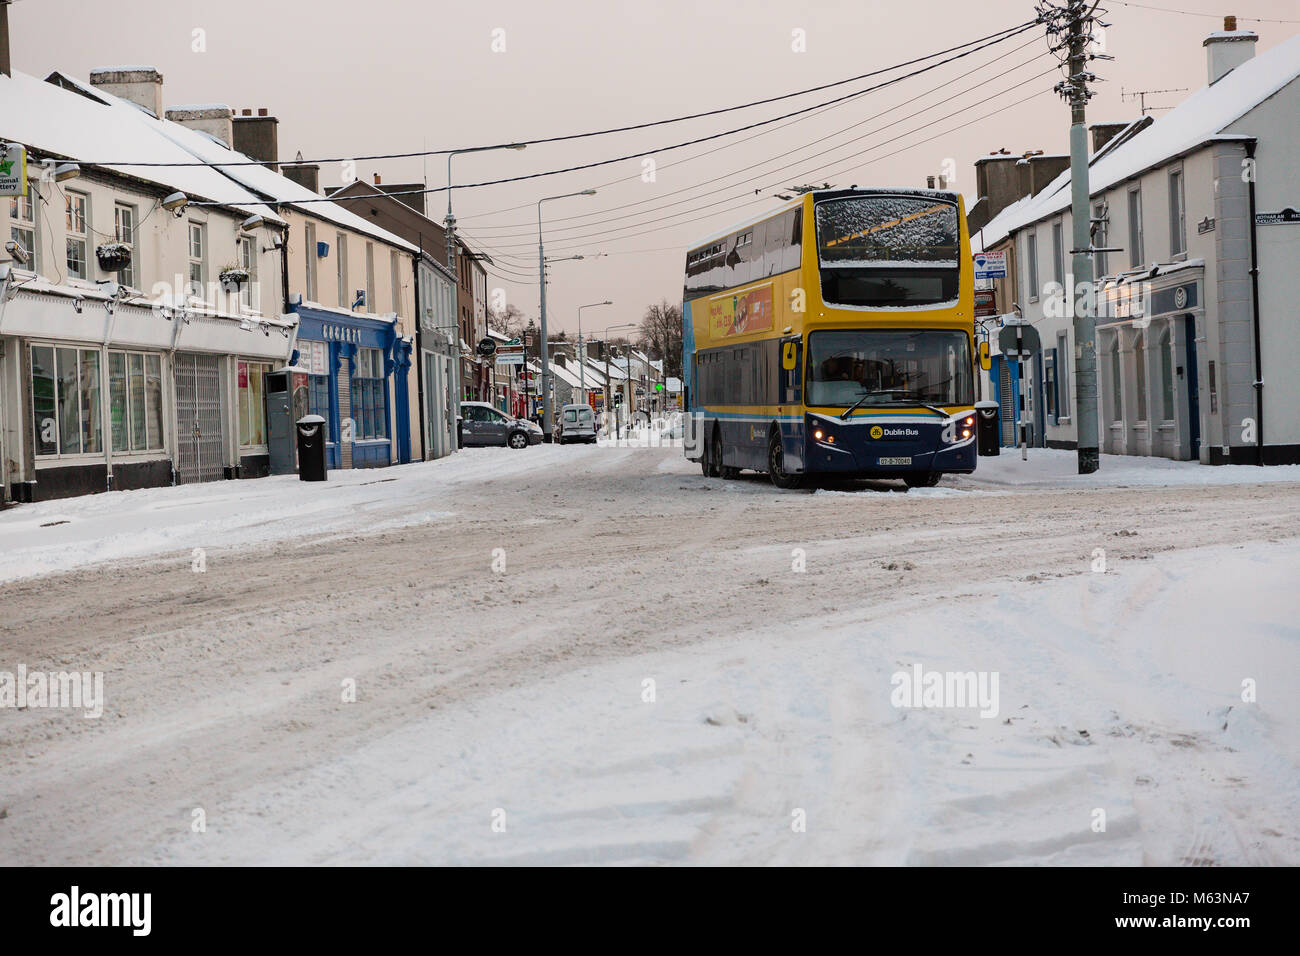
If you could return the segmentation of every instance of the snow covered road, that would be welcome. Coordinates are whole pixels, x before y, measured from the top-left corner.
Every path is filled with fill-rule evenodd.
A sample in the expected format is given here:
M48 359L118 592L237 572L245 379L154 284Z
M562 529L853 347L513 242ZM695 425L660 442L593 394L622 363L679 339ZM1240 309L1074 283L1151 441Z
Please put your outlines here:
M275 479L97 496L0 513L0 669L103 671L107 702L101 719L57 709L0 710L0 863L396 862L1285 863L1300 863L1300 674L1293 590L1300 573L1300 489L1293 469L1218 469L1105 459L1100 481L1072 478L1065 452L983 462L978 476L907 494L885 482L782 495L761 479L707 480L674 449L540 446L521 452L490 448L387 471L333 473L325 486ZM896 707L894 675L914 670L998 674L996 717L975 708ZM191 827L201 807L207 832Z

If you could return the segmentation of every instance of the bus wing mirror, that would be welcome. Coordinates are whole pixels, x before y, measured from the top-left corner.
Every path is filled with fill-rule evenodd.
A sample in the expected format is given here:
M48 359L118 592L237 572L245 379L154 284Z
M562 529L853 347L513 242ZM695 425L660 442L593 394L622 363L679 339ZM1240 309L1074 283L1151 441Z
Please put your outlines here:
M979 357L981 369L985 371L989 371L991 367L990 346L986 340L979 343Z

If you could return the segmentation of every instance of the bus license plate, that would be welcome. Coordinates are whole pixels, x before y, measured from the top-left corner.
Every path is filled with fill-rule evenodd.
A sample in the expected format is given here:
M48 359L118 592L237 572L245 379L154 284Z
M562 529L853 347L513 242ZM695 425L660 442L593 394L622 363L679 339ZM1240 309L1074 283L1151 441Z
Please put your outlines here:
M878 459L879 466L889 466L912 465L912 457L883 457Z

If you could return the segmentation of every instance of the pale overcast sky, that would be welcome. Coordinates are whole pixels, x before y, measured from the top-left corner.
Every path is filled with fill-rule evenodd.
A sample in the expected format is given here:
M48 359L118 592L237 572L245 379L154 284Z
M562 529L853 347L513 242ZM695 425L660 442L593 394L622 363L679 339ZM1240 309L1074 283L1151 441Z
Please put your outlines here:
M149 63L164 73L164 104L224 102L234 108L267 107L279 120L281 159L413 151L543 137L650 121L732 105L843 79L957 45L1033 18L1028 0L894 2L733 0L659 0L643 3L516 0L454 4L409 0L22 0L11 7L14 68L41 77L56 69L84 78L92 67ZM1067 151L1069 109L1050 91L1059 74L1032 79L1054 65L1039 31L758 136L755 131L659 155L661 147L767 118L857 89L852 85L763 107L640 132L455 159L454 182L464 183L565 167L628 154L655 156L655 181L644 182L640 160L519 183L456 192L454 208L465 235L492 254L501 268L488 282L530 315L537 313L537 199L597 186L599 195L547 203L547 255L590 257L553 265L547 303L552 328L575 329L577 305L612 298L616 306L585 312L587 329L639 319L647 303L679 300L685 249L694 240L771 205L776 185L827 181L837 185L924 185L926 175L956 169L956 186L972 198L974 160L993 149ZM1122 121L1139 115L1136 102L1121 101L1121 91L1197 88L1205 84L1204 38L1231 12L1259 36L1257 54L1300 31L1300 23L1259 23L1244 18L1300 20L1298 0L1141 0L1145 6L1185 9L1180 13L1141 9L1112 0L1106 42L1116 59L1093 67L1105 80L1089 110L1089 121ZM426 174L420 160L359 163L358 175L382 174L385 182L421 180ZM429 186L446 184L446 157L428 160ZM1189 93L1172 91L1147 98L1157 106L1174 105ZM430 215L441 221L447 197L429 195ZM806 31L806 53L791 49L795 30ZM340 183L337 166L322 168L322 183ZM195 52L195 30L202 30L206 50Z

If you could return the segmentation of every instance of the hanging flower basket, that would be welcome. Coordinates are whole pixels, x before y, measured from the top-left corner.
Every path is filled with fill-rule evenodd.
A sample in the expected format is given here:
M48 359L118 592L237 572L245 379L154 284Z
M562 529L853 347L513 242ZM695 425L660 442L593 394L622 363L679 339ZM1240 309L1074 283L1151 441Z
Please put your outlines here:
M101 270L105 272L119 273L129 267L131 262L131 247L124 243L116 242L102 244L96 247L96 255Z
M248 270L241 268L226 268L219 273L219 280L224 292L233 294L239 292L243 285L247 283L250 277Z

